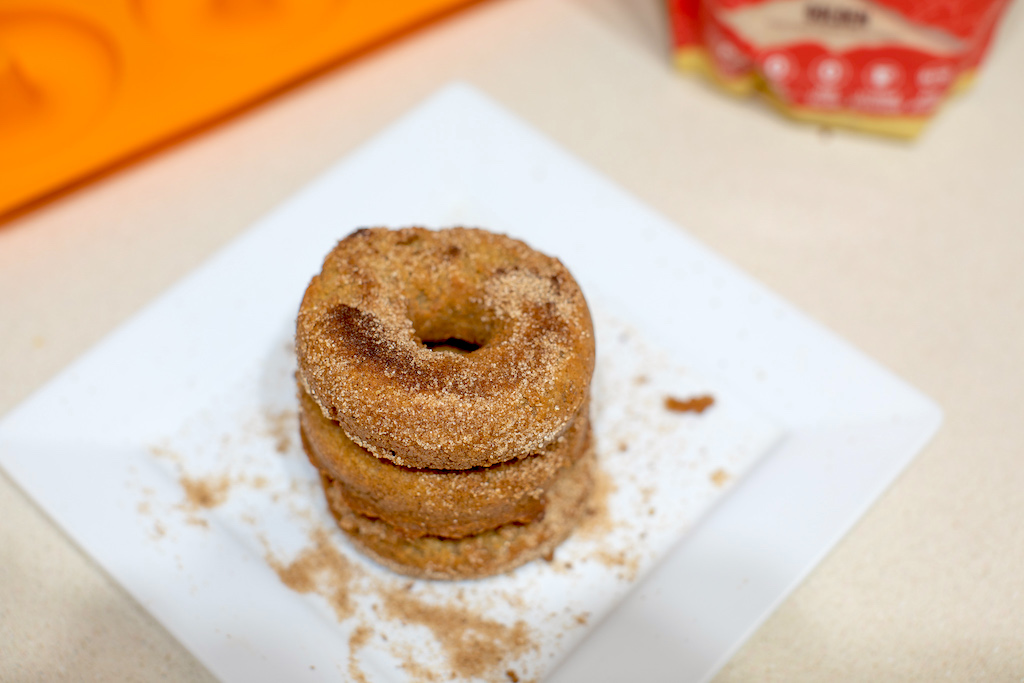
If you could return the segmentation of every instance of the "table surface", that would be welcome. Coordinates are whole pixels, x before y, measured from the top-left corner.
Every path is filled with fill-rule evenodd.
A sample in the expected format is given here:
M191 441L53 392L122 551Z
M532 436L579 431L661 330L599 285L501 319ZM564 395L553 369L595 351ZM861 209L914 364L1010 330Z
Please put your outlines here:
M920 140L906 143L791 124L755 102L734 100L671 69L666 24L660 0L492 0L306 83L265 104L0 226L0 414L6 413L106 334L281 201L436 89L455 78L470 82L938 401L947 413L940 433L865 517L719 673L717 681L922 680L1024 680L1024 421L1019 417L1024 395L1024 135L1024 9L1013 7L975 89L949 104ZM0 473L0 680L210 680L210 674L112 580L68 540L7 477Z

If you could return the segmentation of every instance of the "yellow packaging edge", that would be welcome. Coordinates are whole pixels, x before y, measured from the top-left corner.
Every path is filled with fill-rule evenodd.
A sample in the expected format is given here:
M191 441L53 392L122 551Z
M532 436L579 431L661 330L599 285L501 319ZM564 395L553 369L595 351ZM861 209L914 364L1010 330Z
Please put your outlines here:
M681 71L700 74L707 77L720 88L733 95L744 96L758 92L778 111L790 118L801 122L849 129L907 139L916 138L935 114L928 116L886 116L844 111L827 112L795 106L784 102L770 92L762 78L754 72L736 76L730 76L720 71L702 46L690 46L676 50L674 59L676 67ZM950 89L946 99L963 92L973 84L976 74L973 69L960 74Z
M676 50L675 60L677 68L683 71L698 73L707 77L717 85L733 95L744 96L753 92L757 86L756 77L752 74L744 74L738 77L725 74L718 69L702 47L689 47Z

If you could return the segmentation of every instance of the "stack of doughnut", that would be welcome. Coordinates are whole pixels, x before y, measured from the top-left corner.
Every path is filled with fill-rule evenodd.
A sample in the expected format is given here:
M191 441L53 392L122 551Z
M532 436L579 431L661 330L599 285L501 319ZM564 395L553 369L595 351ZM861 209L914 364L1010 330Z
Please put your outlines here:
M563 264L509 237L477 229L372 228L355 231L336 245L306 290L297 319L296 342L302 442L312 463L318 468L329 507L342 530L360 550L384 566L413 577L444 579L478 578L505 572L539 557L550 557L585 513L593 484L595 463L589 417L589 387L594 364L595 344L589 309L577 284Z

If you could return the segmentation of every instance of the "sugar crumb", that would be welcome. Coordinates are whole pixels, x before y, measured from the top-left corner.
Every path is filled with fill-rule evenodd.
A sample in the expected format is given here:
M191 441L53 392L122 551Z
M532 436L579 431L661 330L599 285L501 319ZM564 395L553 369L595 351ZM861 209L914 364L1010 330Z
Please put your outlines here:
M350 595L351 584L356 576L355 568L350 562L330 541L327 532L322 529L317 529L312 536L313 545L303 549L294 560L286 564L267 553L266 560L286 586L299 593L315 592L326 599L334 611L339 621L346 619L354 613L355 607Z
M692 412L700 414L716 403L714 397L710 395L701 395L685 399L681 399L671 396L664 397L664 405L666 409L672 412Z
M230 487L230 482L226 476L221 476L206 478L195 478L184 475L178 480L186 495L186 502L189 509L196 510L201 508L206 509L217 507L227 499Z
M537 647L531 638L526 623L520 619L510 626L485 617L475 611L450 605L431 604L419 599L405 589L380 591L384 609L389 618L395 619L407 624L416 624L428 627L440 645L455 675L467 678L480 677L499 668L501 664Z
M168 460L175 463L181 463L181 456L176 452L168 448L162 446L154 445L149 448L150 454L158 458Z
M267 432L274 441L274 449L278 454L285 455L291 451L293 444L293 436L296 432L297 410L285 410L273 411L267 410L264 414Z
M728 482L731 477L729 473L722 468L718 468L709 475L711 482L717 487L722 487Z
M356 656L357 652L365 646L374 634L373 630L364 624L360 624L352 633L349 638L348 647L349 651L348 670L349 680L359 683L369 683L365 674L359 666Z
M609 502L609 498L615 491L617 487L615 482L609 474L602 468L598 466L595 470L594 490L587 504L587 514L581 521L575 533L580 537L592 539L603 537L615 527L615 523L611 516Z

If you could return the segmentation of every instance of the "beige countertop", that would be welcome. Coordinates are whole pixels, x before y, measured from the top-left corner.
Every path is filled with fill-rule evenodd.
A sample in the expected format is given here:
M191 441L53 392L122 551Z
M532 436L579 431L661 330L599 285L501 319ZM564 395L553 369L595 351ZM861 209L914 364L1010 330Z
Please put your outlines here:
M1024 295L1024 11L1014 6L975 90L950 104L920 140L910 144L792 125L753 102L735 101L670 69L661 0L493 0L314 80L244 115L0 226L0 414L6 413L135 312L278 203L440 86L456 78L472 83L942 404L947 418L937 437L842 542L721 671L717 681L940 680L1024 681ZM0 474L0 680L205 680L211 677L198 662L50 522L7 476Z

